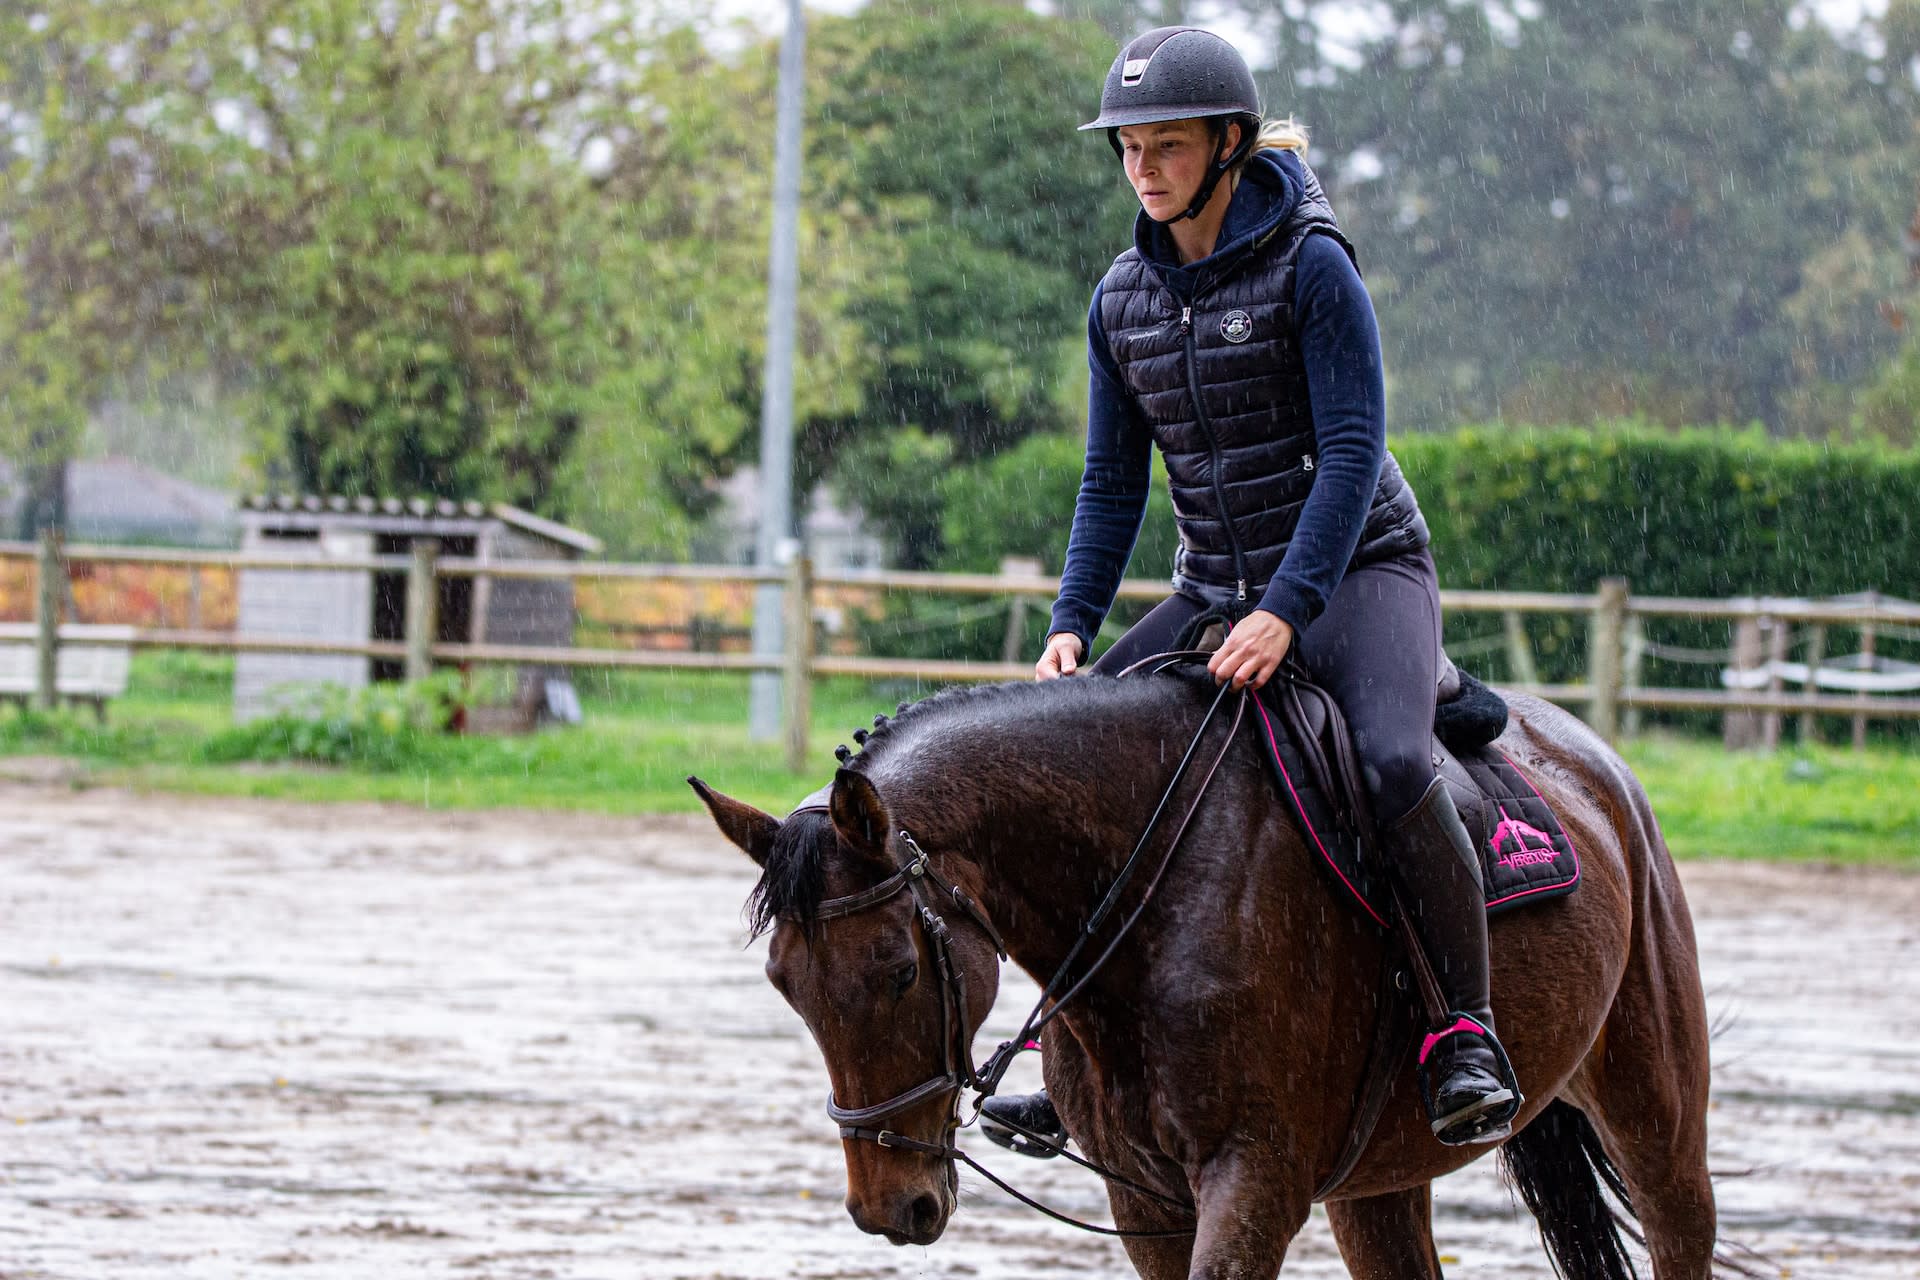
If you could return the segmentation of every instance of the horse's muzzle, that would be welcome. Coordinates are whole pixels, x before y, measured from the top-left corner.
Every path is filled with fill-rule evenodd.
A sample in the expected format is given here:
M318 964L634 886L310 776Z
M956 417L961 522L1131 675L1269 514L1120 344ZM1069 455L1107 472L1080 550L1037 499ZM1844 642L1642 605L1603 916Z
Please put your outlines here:
M847 1208L856 1225L865 1232L882 1236L895 1246L932 1244L943 1234L953 1207L952 1197L943 1191L928 1190L902 1192L874 1206L849 1194Z

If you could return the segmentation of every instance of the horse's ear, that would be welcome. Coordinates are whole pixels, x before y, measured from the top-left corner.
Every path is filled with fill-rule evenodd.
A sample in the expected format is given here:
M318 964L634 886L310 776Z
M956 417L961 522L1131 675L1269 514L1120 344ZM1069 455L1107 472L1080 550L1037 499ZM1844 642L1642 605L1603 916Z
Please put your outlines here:
M687 781L704 802L723 834L763 867L771 853L780 825L779 821L754 807L713 790L697 777L689 776Z
M889 827L888 815L884 804L870 781L862 775L842 767L836 773L829 804L831 819L842 841L858 852L875 857L884 857Z

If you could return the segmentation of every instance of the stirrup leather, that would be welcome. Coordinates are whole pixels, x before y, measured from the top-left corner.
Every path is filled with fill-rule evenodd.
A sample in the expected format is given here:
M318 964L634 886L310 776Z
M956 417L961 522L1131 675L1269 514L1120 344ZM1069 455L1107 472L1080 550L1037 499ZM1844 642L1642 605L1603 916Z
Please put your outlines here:
M1500 1141L1511 1134L1511 1123L1524 1100L1507 1053L1493 1032L1469 1014L1453 1012L1448 1025L1429 1034L1421 1045L1417 1070L1422 1100L1435 1136L1448 1146ZM1461 1035L1472 1036L1486 1046L1494 1060L1495 1074L1502 1087L1467 1106L1444 1116L1436 1115L1436 1082L1428 1065L1436 1049L1449 1038Z

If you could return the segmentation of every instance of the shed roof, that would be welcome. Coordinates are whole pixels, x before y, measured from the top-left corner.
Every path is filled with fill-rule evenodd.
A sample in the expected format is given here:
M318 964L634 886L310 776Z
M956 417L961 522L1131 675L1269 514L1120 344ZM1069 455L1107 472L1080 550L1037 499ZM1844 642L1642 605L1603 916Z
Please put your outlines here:
M259 523L286 523L308 528L324 524L338 524L390 533L477 533L489 525L504 524L533 536L587 554L597 554L604 547L600 540L585 532L504 503L487 504L472 500L331 495L255 494L241 499L242 516Z

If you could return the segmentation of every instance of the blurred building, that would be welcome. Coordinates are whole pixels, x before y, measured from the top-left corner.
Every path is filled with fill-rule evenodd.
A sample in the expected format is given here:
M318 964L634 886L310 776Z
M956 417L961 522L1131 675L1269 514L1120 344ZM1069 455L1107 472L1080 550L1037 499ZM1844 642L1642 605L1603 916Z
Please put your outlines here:
M126 457L72 460L66 467L66 525L68 541L142 545L231 548L240 536L233 495L173 477ZM25 536L22 510L28 499L27 478L16 464L0 459L0 528L10 536Z
M827 485L817 485L804 506L803 539L817 571L877 568L885 563L885 543L865 529L861 511L839 507ZM757 466L742 466L719 483L720 504L694 542L695 559L710 563L745 565L754 562L758 527L760 483Z

